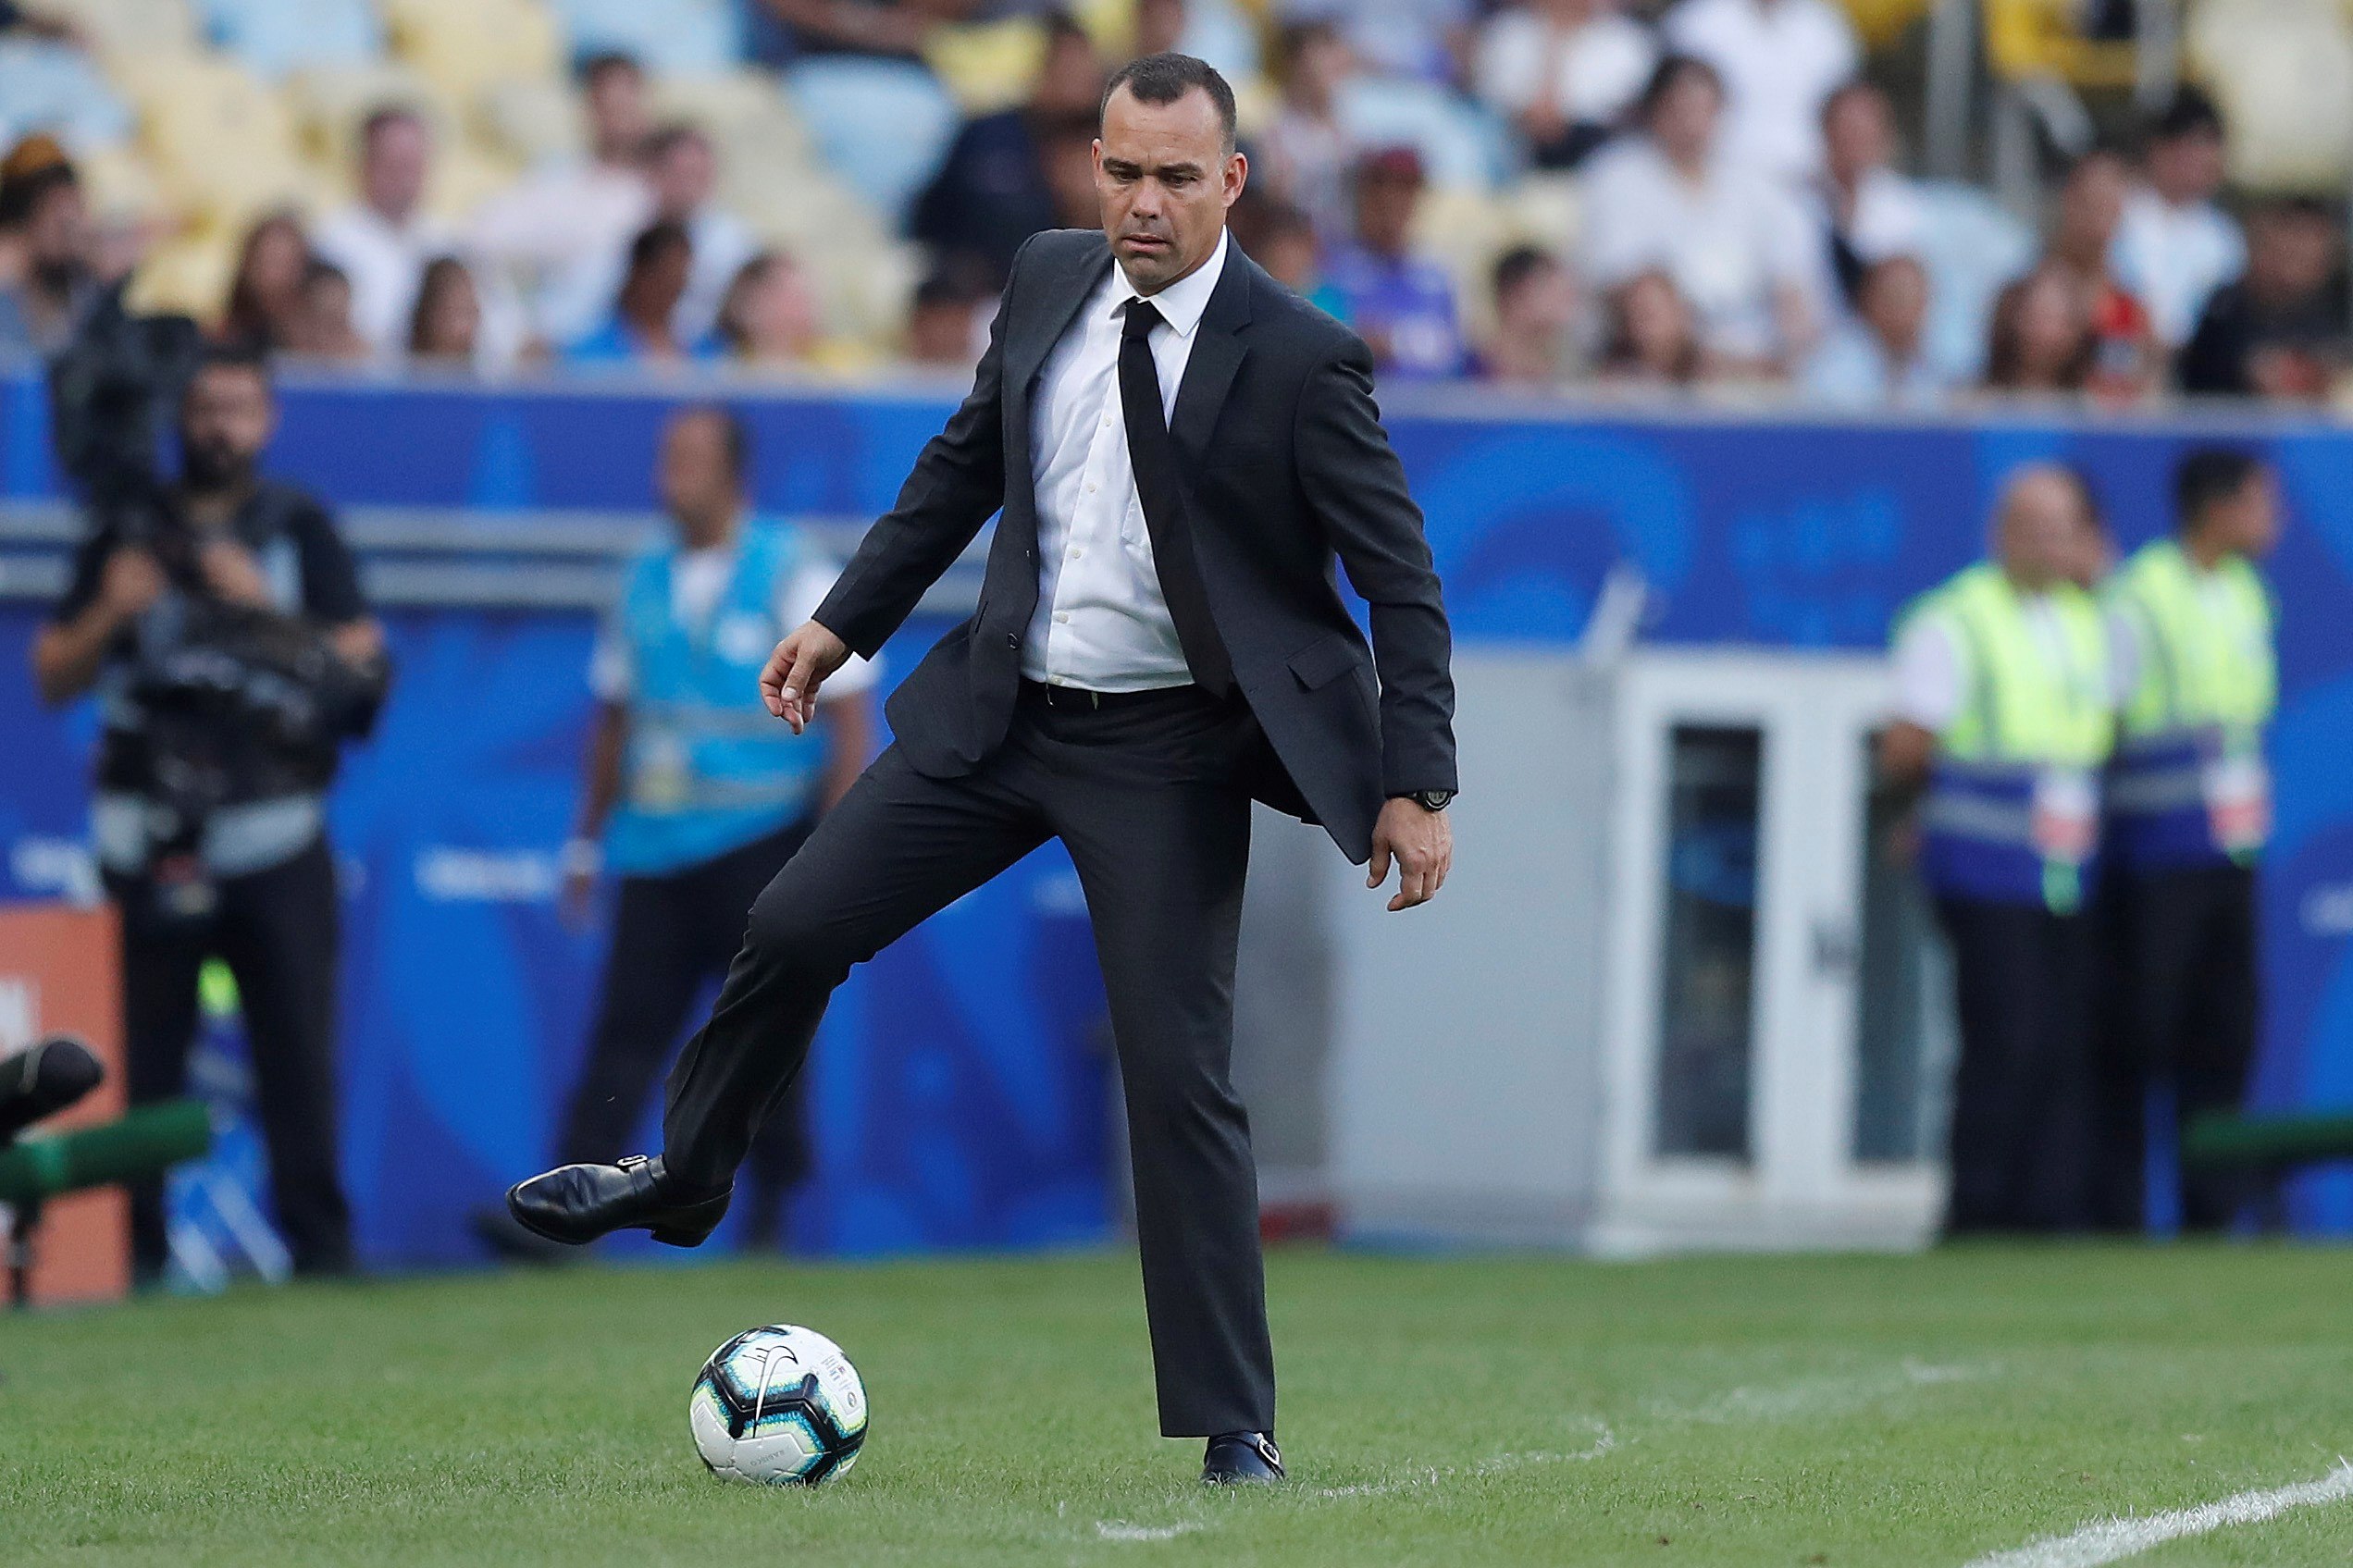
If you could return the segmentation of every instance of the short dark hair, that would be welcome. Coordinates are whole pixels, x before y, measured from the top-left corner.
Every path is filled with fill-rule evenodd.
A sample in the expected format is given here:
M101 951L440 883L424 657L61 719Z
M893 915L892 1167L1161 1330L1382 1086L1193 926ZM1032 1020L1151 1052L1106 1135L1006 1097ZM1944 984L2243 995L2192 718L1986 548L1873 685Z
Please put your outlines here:
M379 105L369 111L359 127L359 144L364 151L384 129L396 123L408 122L423 127L426 123L423 113L412 105L395 102Z
M2217 105L2204 91L2193 85L2182 85L2149 127L2149 141L2173 140L2191 135L2211 135L2221 139L2225 133L2225 125Z
M609 72L621 70L642 79L645 74L643 66L633 55L618 50L604 50L591 53L581 58L576 65L576 79L583 87L588 86Z
M2263 467L2261 460L2251 453L2233 448L2208 447L2193 450L2181 459L2174 471L2174 494L2177 527L2188 534L2201 526L2212 506L2236 497Z
M1636 119L1647 123L1654 115L1665 97L1685 76L1694 76L1706 80L1720 101L1726 96L1722 75L1713 65L1696 56L1670 53L1658 60L1637 100Z
M274 389L272 367L266 348L247 339L206 341L197 355L182 389L183 399L205 375L217 371L229 371L249 374L258 378L266 391Z
M691 235L682 223L665 220L651 224L637 234L630 245L627 256L627 270L632 273L639 272L663 252L674 247L686 250L690 255L693 248Z
M1518 244L1505 251L1493 264L1491 279L1493 296L1499 302L1533 278L1549 268L1555 268L1560 265L1556 257L1535 245Z
M1166 52L1139 57L1120 68L1108 80L1098 110L1098 119L1112 97L1123 85L1139 103L1157 105L1174 104L1195 89L1207 93L1216 108L1222 130L1225 147L1230 153L1236 143L1238 118L1233 91L1222 75L1202 59L1178 53Z

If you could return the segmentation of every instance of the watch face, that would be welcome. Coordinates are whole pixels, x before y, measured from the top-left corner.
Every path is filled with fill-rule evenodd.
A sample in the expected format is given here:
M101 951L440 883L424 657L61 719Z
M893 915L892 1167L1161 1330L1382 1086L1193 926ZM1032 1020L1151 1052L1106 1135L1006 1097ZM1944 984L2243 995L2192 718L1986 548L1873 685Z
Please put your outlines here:
M1450 803L1455 792L1440 790L1418 792L1414 797L1422 807L1432 811L1443 810Z

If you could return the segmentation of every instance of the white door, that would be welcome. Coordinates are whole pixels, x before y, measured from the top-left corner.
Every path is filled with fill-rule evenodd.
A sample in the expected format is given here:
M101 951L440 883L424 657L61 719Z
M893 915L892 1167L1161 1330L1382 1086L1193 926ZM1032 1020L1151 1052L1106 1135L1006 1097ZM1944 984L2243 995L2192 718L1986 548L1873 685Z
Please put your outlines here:
M1924 1238L1937 1203L1937 1174L1915 1158L1876 1158L1895 1143L1884 1133L1889 1048L1876 1030L1868 1072L1861 1056L1870 737L1885 704L1885 668L1878 659L1744 650L1635 653L1623 671L1616 715L1615 856L1603 1037L1607 1106L1594 1245L1610 1252L1676 1246L1907 1245ZM1863 1138L1865 1087L1876 1120Z

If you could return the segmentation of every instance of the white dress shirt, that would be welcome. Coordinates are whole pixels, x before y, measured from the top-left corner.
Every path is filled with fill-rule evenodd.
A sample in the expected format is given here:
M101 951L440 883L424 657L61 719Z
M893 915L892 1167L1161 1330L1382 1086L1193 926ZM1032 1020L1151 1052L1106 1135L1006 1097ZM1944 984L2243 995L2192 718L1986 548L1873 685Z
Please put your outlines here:
M344 271L352 289L352 325L379 356L394 359L406 354L413 311L424 268L435 258L457 251L455 232L419 212L397 225L365 204L356 204L327 217L312 233L312 245L322 257Z
M1033 411L1033 483L1038 518L1039 597L1024 642L1022 673L1033 680L1108 692L1141 691L1189 684L1193 678L1165 602L1131 461L1117 373L1127 302L1140 296L1116 260L1046 361ZM1163 320L1149 338L1166 418L1170 418L1201 318L1226 262L1228 240L1221 234L1215 252L1201 267L1151 297Z
M1716 69L1726 88L1724 142L1740 161L1786 179L1803 179L1822 163L1821 107L1829 93L1856 75L1861 53L1845 13L1828 0L1683 0L1665 19L1663 31L1672 49L1703 58Z
M2168 348L2177 348L2189 339L2209 299L2218 288L2235 279L2245 270L2246 248L2239 228L2210 201L2176 206L2145 185L2127 197L2109 255L2119 282L2138 297L2149 311L2158 336Z

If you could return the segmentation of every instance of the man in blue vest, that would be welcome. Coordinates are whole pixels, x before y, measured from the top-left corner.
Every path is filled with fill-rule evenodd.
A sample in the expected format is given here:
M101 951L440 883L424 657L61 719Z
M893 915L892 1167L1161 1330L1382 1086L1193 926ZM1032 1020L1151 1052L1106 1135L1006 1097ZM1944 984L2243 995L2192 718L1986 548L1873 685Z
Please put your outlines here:
M2279 532L2276 485L2261 463L2241 452L2211 448L2188 453L2175 472L2177 533L2136 551L2112 581L2105 596L2120 701L2119 749L2107 791L2113 878L2108 902L2116 984L2113 1027L2103 1043L2099 1084L2100 1130L2099 1219L2128 1230L2143 1225L2146 1131L2152 1084L2171 1080L2173 1114L2182 1128L2203 1114L2239 1109L2255 1047L2259 1007L2256 937L2257 862L2271 828L2271 792L2263 747L2277 693L2272 598L2253 564L2268 554ZM2185 1228L2224 1228L2248 1194L2242 1179L2185 1171L2181 1197Z
M741 941L746 909L866 764L873 742L872 665L852 660L846 700L830 701L818 726L799 735L767 713L757 680L775 642L809 617L838 574L792 526L749 518L744 492L749 438L739 420L723 409L696 406L675 414L664 430L657 478L672 533L635 559L596 645L588 679L599 702L577 827L563 851L566 916L585 920L603 873L619 878L614 928L588 1055L565 1111L557 1151L563 1162L615 1160L630 1144L654 1080L700 994L721 979ZM777 1105L752 1153L749 1236L774 1241L784 1194L806 1171L797 1102ZM477 1216L477 1230L502 1253L539 1257L551 1247L513 1224L502 1209Z
M2113 726L2107 645L2097 602L2071 579L2088 549L2087 491L2077 477L2056 465L2031 465L2013 474L2001 496L1993 560L1971 566L1926 596L1901 619L1895 646L1896 713L1882 740L1882 769L1899 784L1922 787L1920 862L1953 951L1961 1053L1951 1100L1950 1232L2078 1228L2089 1223L2091 940L2085 905L2099 833L2098 776L2111 751Z

